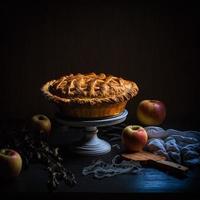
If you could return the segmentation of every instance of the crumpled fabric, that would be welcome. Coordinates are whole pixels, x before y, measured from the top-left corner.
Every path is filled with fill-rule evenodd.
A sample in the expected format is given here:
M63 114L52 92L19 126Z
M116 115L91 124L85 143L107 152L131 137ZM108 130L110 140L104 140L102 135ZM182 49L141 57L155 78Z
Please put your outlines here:
M121 156L117 155L112 159L112 163L108 163L102 160L96 160L90 165L83 168L82 173L84 175L93 175L94 178L99 179L115 176L121 174L130 173L132 174L140 172L141 168L141 166L138 162L130 160L131 161L124 160L120 162L118 162L118 160L120 157Z
M145 150L149 151L155 154L161 155L166 157L166 159L174 162L188 166L191 166L200 165L200 132L194 131L181 131L173 129L169 129L165 130L163 128L155 126L149 126L144 128L146 129L148 136L148 141L145 147Z

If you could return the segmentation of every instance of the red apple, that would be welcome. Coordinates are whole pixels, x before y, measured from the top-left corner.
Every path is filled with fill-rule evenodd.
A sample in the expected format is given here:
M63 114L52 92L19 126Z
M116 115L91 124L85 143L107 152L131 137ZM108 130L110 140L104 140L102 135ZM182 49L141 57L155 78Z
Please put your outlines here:
M17 177L20 173L22 169L22 159L20 155L17 151L10 149L0 149L0 177L3 178L7 179Z
M147 143L148 137L146 130L142 127L138 125L130 125L126 127L125 127L122 132L122 142L127 150L133 152L135 152L142 151L146 143Z
M51 131L51 122L49 118L45 115L41 114L36 114L38 115L34 115L32 118L32 125L35 130L40 132L41 133L45 133L49 134Z
M140 102L137 108L137 110L136 112L138 120L144 125L160 125L164 120L166 116L166 109L165 105L162 101L156 100L144 100Z

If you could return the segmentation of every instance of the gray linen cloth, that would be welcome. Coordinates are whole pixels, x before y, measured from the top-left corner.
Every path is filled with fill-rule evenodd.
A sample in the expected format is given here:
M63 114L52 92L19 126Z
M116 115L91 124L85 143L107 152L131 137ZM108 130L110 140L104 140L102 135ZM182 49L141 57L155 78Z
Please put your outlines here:
M148 141L145 147L145 151L146 150L159 155L165 156L167 159L183 165L190 166L199 165L200 163L200 132L196 131L182 131L173 129L169 129L165 130L163 128L156 126L149 126L145 128L148 134Z

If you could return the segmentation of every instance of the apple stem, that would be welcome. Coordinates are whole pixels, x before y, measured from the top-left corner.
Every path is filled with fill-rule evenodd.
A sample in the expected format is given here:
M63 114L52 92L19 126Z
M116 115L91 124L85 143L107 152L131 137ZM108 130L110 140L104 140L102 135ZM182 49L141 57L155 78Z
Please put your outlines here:
M39 116L39 120L44 120L45 118L43 116Z
M132 130L138 130L140 127L141 126L132 126Z
M1 152L5 155L10 155L10 156L14 154L11 150L5 149L4 148Z

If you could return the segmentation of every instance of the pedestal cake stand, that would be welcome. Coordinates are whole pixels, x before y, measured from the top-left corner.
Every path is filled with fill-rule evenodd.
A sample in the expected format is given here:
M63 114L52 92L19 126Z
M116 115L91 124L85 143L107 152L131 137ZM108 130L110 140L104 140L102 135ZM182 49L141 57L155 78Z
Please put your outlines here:
M108 153L111 149L111 145L107 142L102 139L99 138L97 134L98 132L98 127L101 127L113 125L121 123L126 120L127 114L128 116L128 111L126 110L119 115L109 118L89 120L68 120L61 117L56 117L56 121L61 124L66 125L69 127L77 127L82 128L83 134L84 132L84 137L77 143L72 146L71 150L76 153L84 155L102 155Z

